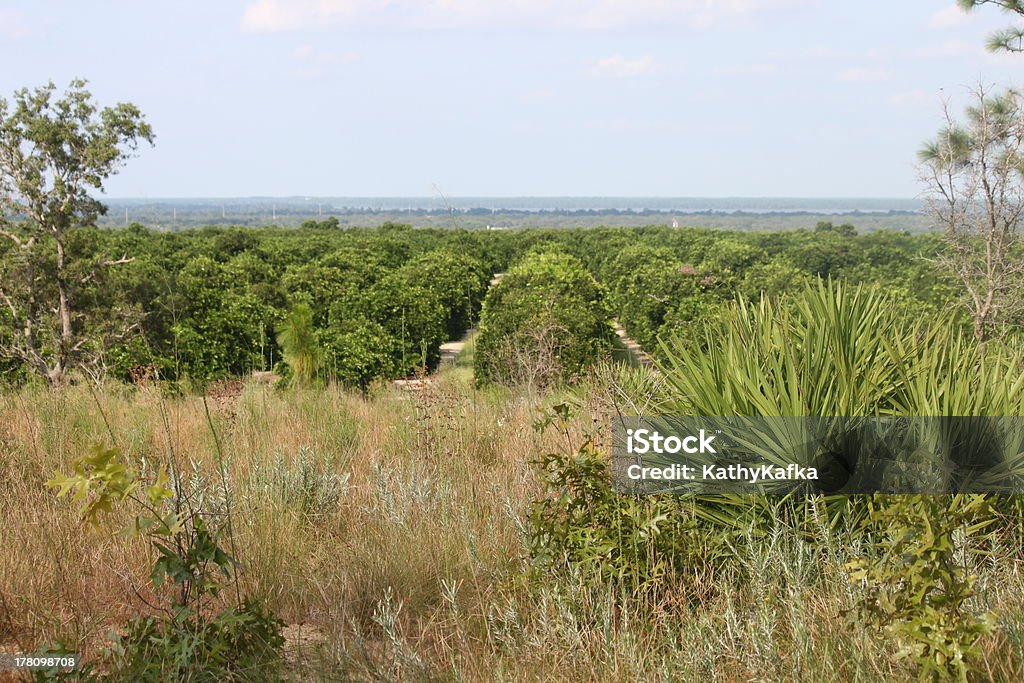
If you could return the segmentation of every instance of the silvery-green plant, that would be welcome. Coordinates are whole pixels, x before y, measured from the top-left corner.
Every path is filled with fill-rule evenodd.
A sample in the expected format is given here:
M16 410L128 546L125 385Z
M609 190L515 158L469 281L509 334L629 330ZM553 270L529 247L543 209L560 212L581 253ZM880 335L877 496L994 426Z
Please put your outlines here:
M309 515L324 515L336 510L342 498L347 494L351 474L347 472L340 473L333 470L326 461L311 449L302 447L291 462L286 461L282 454L276 453L270 466L257 468L253 476L253 488L283 505Z

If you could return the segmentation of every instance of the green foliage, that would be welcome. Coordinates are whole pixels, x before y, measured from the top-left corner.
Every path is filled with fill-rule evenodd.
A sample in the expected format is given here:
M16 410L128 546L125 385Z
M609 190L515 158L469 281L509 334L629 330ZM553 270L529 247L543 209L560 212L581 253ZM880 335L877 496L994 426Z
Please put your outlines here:
M116 637L103 662L110 672L97 680L161 682L167 680L218 683L222 681L264 681L278 679L282 674L284 637L280 634L285 623L258 600L250 597L237 606L228 607L209 617L180 611L172 620L150 617L131 619L123 634Z
M527 257L508 272L498 285L492 288L484 303L476 346L475 367L478 382L549 384L560 377L567 378L582 370L610 352L614 333L609 321L611 317L605 288L588 273L578 259L563 253L538 253Z
M915 496L878 497L871 501L870 514L865 521L866 531L877 541L872 556L858 558L849 564L850 579L864 587L855 615L874 627L881 637L896 639L900 646L898 657L908 658L918 666L921 680L967 680L970 674L979 675L977 641L993 627L993 617L972 607L975 578L963 564L969 542L994 521L989 501L983 496Z
M837 226L830 222L822 221L817 223L814 229L816 233L833 233L848 237L856 236L856 228L851 224L842 224Z
M432 292L437 298L444 311L445 339L459 339L476 320L487 291L491 274L480 261L470 256L445 250L435 250L414 259L395 271L394 276L408 288L416 288Z
M122 230L77 229L67 236L68 277L76 280L74 328L86 338L78 351L96 361L89 371L125 379L141 376L171 380L192 379L200 383L276 367L282 360L282 350L273 333L298 303L311 306L313 331L325 354L317 376L363 387L378 377L394 377L437 365L437 346L464 333L475 322L494 267L509 247L485 236L456 230L416 230L403 226L344 230L322 225L301 230L208 227L166 235L134 224ZM6 381L18 381L38 369L20 355L10 353L22 328L5 305L0 312L0 364ZM39 300L56 297L51 241L37 239L31 250ZM15 242L0 235L0 271L12 285L19 281L13 271L27 265ZM113 268L93 268L111 255L128 255L128 261ZM37 337L48 354L56 341L47 331L37 327ZM21 226L11 233L22 239Z
M766 255L762 249L743 240L730 236L726 236L712 243L705 251L701 266L702 274L715 280L729 282L740 276L742 272L754 265L765 261Z
M1024 52L1024 29L1016 25L999 30L990 35L986 43L987 49L994 52L1004 51L1013 53ZM958 5L965 10L971 10L980 5L993 4L1000 8L1003 12L1013 14L1019 17L1024 16L1024 4L1019 0L958 0Z
M395 362L399 376L436 367L440 359L440 344L446 341L446 310L437 292L424 286L409 284L404 273L394 270L376 283L366 294L361 312L379 324L396 343Z
M902 379L898 369L903 360L900 349L914 337L912 326L900 313L898 305L872 290L860 288L852 289L836 283L824 283L808 288L791 302L782 303L763 298L755 304L742 300L734 305L719 323L707 326L705 347L697 349L680 341L664 340L662 350L667 378L687 404L677 408L703 415L796 415L874 415L887 408L886 400L898 389Z
M1024 98L1014 89L993 93L981 85L972 90L964 122L955 121L947 111L945 126L919 150L920 175L925 184L927 215L941 231L945 247L938 255L938 262L959 284L962 303L973 319L975 335L979 341L990 338L1008 324L1018 326L1024 314L1019 295L1024 283L1020 270L1021 255L1019 226L1021 197L1024 193Z
M277 342L282 348L284 359L290 368L293 381L298 387L309 387L316 377L322 361L322 352L313 325L313 310L307 303L298 303L278 327Z
M135 617L127 623L120 634L111 634L111 645L94 661L86 661L75 671L37 670L34 675L35 681L72 680L82 683L114 683L123 682L162 683L170 680L194 683L219 683L223 681L258 682L281 679L283 672L283 621L257 599L248 596L240 605L229 607L208 617L181 610L171 618ZM74 652L59 642L42 648L40 654L60 655Z
M117 448L104 448L97 443L90 455L83 456L72 463L73 472L69 477L57 471L47 485L56 489L58 498L73 492L72 500L80 505L84 520L95 526L99 524L99 513L104 512L113 512L114 505L132 497L152 515L136 517L136 531L143 530L158 534L176 533L181 530L176 515L162 516L156 513L156 506L172 496L174 492L167 488L168 478L165 471L161 470L153 484L145 488L142 497L134 498L139 491L140 484L135 473L125 464L119 461Z
M57 472L47 485L57 490L58 497L70 494L80 507L85 520L98 527L100 512L115 512L119 504L129 503L136 509L131 522L116 533L126 537L143 536L151 543L155 557L150 576L157 591L166 585L167 604L161 617L134 618L102 658L103 675L90 668L80 672L83 680L200 681L243 680L266 680L281 662L283 639L280 634L283 623L257 600L248 598L221 610L213 611L214 602L229 579L237 582L237 562L219 545L219 529L210 528L207 514L198 506L196 497L162 470L148 483L120 458L118 449L96 446L92 453L75 460L70 476Z
M186 375L199 381L240 374L263 366L261 346L266 341L260 337L273 329L274 310L253 293L238 286L237 274L231 272L232 267L207 256L200 256L190 261L176 276L173 288L161 296L161 303L175 310L188 311L187 317L175 315L171 322L172 351L176 357L171 363L176 375Z
M649 349L656 348L658 335L668 330L683 329L688 322L700 319L718 300L703 280L696 268L675 258L669 249L634 245L625 250L604 269L606 280L613 294L611 298L619 320L642 346Z
M142 141L153 142L153 131L133 104L123 102L99 111L84 81L74 80L63 95L56 97L53 82L31 91L27 87L16 91L10 102L0 97L0 255L0 294L10 328L0 335L0 356L19 359L25 369L56 385L66 383L73 368L95 366L111 342L110 337L124 331L133 311L110 305L97 281L104 279L100 272L127 260L99 253L94 232L88 229L106 209L88 193L103 189L103 182L118 171ZM90 308L102 312L83 324L80 310Z
M333 377L344 384L366 389L374 379L394 377L399 374L399 362L395 360L401 356L400 342L378 323L365 319L355 320L346 320L333 324L321 332L320 337L324 352L324 365Z
M745 234L693 229L680 230L638 229L626 233L610 230L590 230L579 253L609 288L614 311L627 332L656 357L660 352L658 338L672 337L698 348L705 346L701 323L720 317L734 299L796 295L817 278L829 278L849 284L885 282L885 288L901 294L906 308L921 317L944 314L958 294L948 275L935 268L934 258L943 245L932 236L880 231L860 236L852 226L821 223L813 230Z
M892 298L870 288L850 288L837 283L824 283L809 288L790 302L737 303L720 323L709 328L707 348L698 351L680 342L665 344L665 371L678 396L676 411L708 415L1021 415L1023 408L1020 352L994 343L981 347L949 318L922 323L911 319ZM867 592L859 611L886 634L900 639L903 654L918 664L924 678L954 676L966 681L977 640L989 625L989 619L968 610L973 580L958 559L975 533L991 522L990 501L979 497L897 496L877 499L827 498L833 521L843 512L864 514L863 538L880 542L881 557L868 556L853 564L855 578L864 582ZM726 527L748 525L780 514L760 501L725 496L694 501L704 511L697 513ZM800 512L794 500L790 512Z
M31 90L25 88L16 92L10 102L0 97L0 238L12 256L0 260L0 294L10 318L12 334L0 335L0 354L19 359L26 367L55 386L64 383L73 367L95 363L105 349L110 330L122 331L126 324L116 307L101 318L106 324L87 329L79 318L90 294L103 296L95 281L100 271L127 260L99 253L93 244L78 243L75 233L93 224L106 208L88 193L103 190L104 181L117 172L142 142L153 142L153 131L136 106L124 102L99 110L83 80L73 80L59 98L53 83Z
M376 378L398 377L437 365L439 344L458 337L477 320L491 275L513 261L533 261L546 251L572 255L580 261L562 274L548 273L548 290L494 297L549 299L554 310L536 315L536 325L502 326L504 332L517 331L520 338L498 342L506 361L517 355L518 376L536 375L541 383L576 372L554 358L546 374L535 353L517 353L516 347L555 350L564 327L582 326L578 338L591 337L594 349L605 346L607 327L582 320L593 315L593 301L604 300L607 320L614 316L649 353L660 355L659 338L674 337L699 349L707 343L702 326L724 315L733 298L792 296L821 273L849 285L882 281L920 319L935 319L957 296L956 288L930 261L943 246L935 237L883 231L858 236L844 226L785 232L755 233L666 228L500 231L426 230L393 225L371 230L312 226L299 230L210 227L168 234L133 225L121 230L78 229L69 234L70 277L88 281L75 289L75 329L89 340L79 349L97 361L90 371L126 379L140 376L205 381L280 367L283 352L273 333L298 303L310 304L316 341L324 353L317 377L364 388ZM19 356L0 353L0 366L6 381L21 381L36 368ZM15 342L19 330L6 308L0 311L0 348ZM51 274L55 266L46 241L35 243L33 268ZM13 241L0 240L0 269L24 265ZM110 256L127 254L132 260L112 268L92 268ZM490 313L495 320L525 315L540 305L526 301L519 314ZM52 279L40 279L41 297L57 296ZM40 332L40 341L49 349L54 339ZM577 286L581 294L561 294ZM485 358L492 351L484 338ZM593 275L578 269L582 261Z
M722 319L706 326L706 344L696 346L678 338L663 341L660 367L674 393L662 410L667 414L739 416L1024 415L1024 381L1021 377L1022 356L1018 350L992 343L982 348L947 317L925 322L912 319L892 297L870 287L852 287L834 282L820 282L788 300L739 301L728 309ZM729 526L742 527L763 522L778 511L764 500L733 496L703 499L699 513ZM832 522L860 510L859 500L838 496L826 498Z
M949 316L928 321L916 320L895 298L872 287L853 287L835 282L821 282L782 302L764 299L754 302L741 300L730 307L720 321L710 324L705 331L706 343L701 349L671 338L662 342L663 370L678 396L686 397L674 408L682 414L764 416L787 415L1020 415L1024 405L1017 381L1006 382L1006 377L1019 377L1021 355L1014 347L993 343L981 348Z
M613 583L630 591L645 591L663 586L663 582L710 561L715 538L699 529L691 506L683 497L622 495L613 489L607 459L591 438L587 438L575 449L543 454L536 462L544 473L545 495L533 504L530 515L531 557L535 568L544 571L570 569L592 581ZM541 430L553 425L571 445L569 428L572 412L568 404L557 404L534 428Z

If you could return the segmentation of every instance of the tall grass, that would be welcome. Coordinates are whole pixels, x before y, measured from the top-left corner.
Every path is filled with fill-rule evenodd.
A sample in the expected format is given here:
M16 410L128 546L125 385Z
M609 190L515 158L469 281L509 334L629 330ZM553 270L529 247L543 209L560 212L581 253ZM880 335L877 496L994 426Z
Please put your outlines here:
M479 390L456 366L418 392L376 385L366 395L330 388L288 392L253 383L209 398L212 420L222 442L244 590L265 596L295 632L315 635L292 639L290 671L295 680L726 680L886 681L907 678L912 670L893 659L895 646L844 617L857 600L857 588L846 580L842 567L861 550L849 526L812 515L798 530L779 517L758 528L738 528L729 562L714 576L698 575L643 602L625 598L616 587L570 570L529 580L528 506L544 491L532 458L565 447L559 439L534 431L539 398L507 389ZM58 638L95 653L107 631L147 608L148 548L82 527L72 507L54 499L43 483L95 441L115 441L132 461L157 467L172 446L188 477L219 482L215 446L200 397L162 397L157 387L131 388L111 385L94 395L80 386L53 392L32 388L0 396L0 526L8 552L0 553L0 649L27 651ZM999 628L980 642L984 668L994 680L1015 681L1024 676L1024 581L1014 540L998 537L977 565L979 601L999 617ZM613 409L643 411L672 400L663 375L608 370L547 401L576 400L581 410L569 429L573 439L604 424ZM914 374L875 375L878 385L946 400L934 387L911 388ZM768 330L736 322L735 352L749 340L768 353L773 347ZM876 400L843 385L836 381L834 406ZM755 397L742 404L805 409L795 391L773 405ZM859 363L858 357L807 360L806 370ZM709 368L687 381L738 387ZM753 372L782 383L787 375L767 363ZM871 351L900 357L899 347ZM687 395L697 385L675 383Z

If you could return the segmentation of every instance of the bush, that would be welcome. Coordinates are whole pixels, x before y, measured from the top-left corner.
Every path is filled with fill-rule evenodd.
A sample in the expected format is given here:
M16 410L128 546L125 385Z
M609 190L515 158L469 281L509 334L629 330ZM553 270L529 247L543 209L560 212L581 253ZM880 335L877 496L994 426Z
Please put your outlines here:
M481 262L474 258L440 249L419 257L395 271L394 276L408 287L417 287L433 292L437 297L446 313L444 322L447 339L459 339L476 320L490 281L490 274Z
M394 358L398 375L405 375L436 367L440 359L439 346L447 340L445 325L447 313L437 293L421 286L409 285L405 280L403 273L396 271L389 274L373 285L365 295L363 313L379 324L397 343Z
M543 455L537 461L543 470L547 495L535 502L531 510L531 556L534 567L541 570L573 570L589 580L612 583L630 593L655 590L670 580L704 566L715 556L715 536L703 533L688 501L684 497L624 495L614 491L607 460L589 437L574 452L554 452ZM570 439L568 424L571 409L560 403L549 417L535 425L539 430L556 423L566 440Z
M116 533L121 536L146 538L155 557L150 577L158 596L164 597L159 616L138 617L128 622L124 634L115 637L113 646L105 652L101 667L77 671L79 680L146 681L227 681L272 680L283 661L283 622L254 597L241 597L237 574L239 563L221 547L222 536L231 534L226 482L222 491L224 511L204 509L210 504L201 478L194 478L191 486L182 481L176 466L170 473L162 468L147 478L135 472L116 449L96 445L91 453L77 459L69 476L58 471L46 485L57 490L57 497L71 495L79 504L84 520L99 528L102 513L110 513L123 504L135 513L130 523ZM221 609L219 598L227 582L234 582L236 603ZM220 518L225 520L222 526L212 527Z
M848 565L851 580L862 584L865 590L857 605L856 616L875 628L879 636L895 638L900 647L898 656L915 662L923 680L952 679L966 681L978 661L977 640L992 628L992 615L972 610L969 603L974 594L973 587L976 577L969 574L960 559L958 550L972 535L994 521L988 500L983 496L915 496L881 496L872 501L872 510L865 523L868 532L877 539L881 557L861 557Z
M283 660L284 637L280 634L285 623L257 599L245 598L241 605L224 609L208 619L198 615L178 616L172 619L138 618L132 620L107 653L105 659L110 671L106 679L115 680L151 682L168 681L265 681L279 679Z
M307 303L299 303L290 312L278 327L276 340L282 349L284 359L290 370L290 376L295 384L300 387L308 387L316 378L320 369L323 355L313 324L313 310Z
M290 464L280 453L276 453L272 462L268 467L257 467L253 475L251 489L263 491L270 499L308 515L324 515L337 510L340 501L348 490L350 473L339 474L333 470L325 459L304 446Z
M322 331L320 336L324 350L324 364L331 377L344 384L365 389L374 379L393 377L398 373L401 354L400 341L390 334L381 325L368 320L345 320Z
M579 372L611 351L614 334L605 288L598 284L577 258L561 253L537 253L529 256L512 269L489 293L484 303L476 346L475 369L478 383L527 384L545 386Z

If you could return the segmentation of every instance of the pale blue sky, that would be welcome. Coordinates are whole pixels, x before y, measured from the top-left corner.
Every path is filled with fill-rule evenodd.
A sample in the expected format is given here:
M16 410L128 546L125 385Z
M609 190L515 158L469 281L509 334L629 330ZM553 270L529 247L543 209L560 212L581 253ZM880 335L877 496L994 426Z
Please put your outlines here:
M949 0L214 0L71 2L0 0L0 95L21 87L84 76L102 102L129 100L139 105L155 128L158 142L107 184L109 195L150 197L285 195L356 196L432 195L435 184L450 196L583 195L644 196L916 196L914 152L939 127L941 94L962 101L965 86L977 82L1024 85L1024 58L989 55L982 48L986 33L1010 20L990 6L964 17Z

